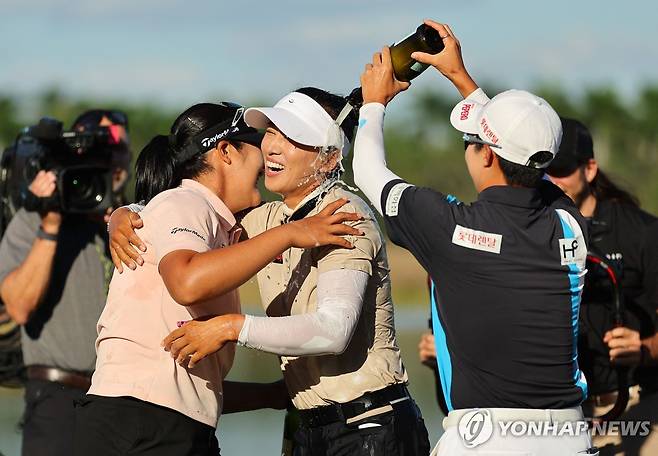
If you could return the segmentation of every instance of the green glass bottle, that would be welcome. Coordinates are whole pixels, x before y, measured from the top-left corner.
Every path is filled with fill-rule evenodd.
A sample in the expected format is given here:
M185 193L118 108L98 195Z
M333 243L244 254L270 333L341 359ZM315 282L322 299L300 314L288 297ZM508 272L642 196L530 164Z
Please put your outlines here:
M418 62L411 58L412 53L418 51L432 54L436 54L442 51L444 47L443 41L437 31L431 27L425 24L421 24L416 31L390 47L392 64L395 75L398 80L406 82L410 81L418 76L429 67L428 65ZM360 105L363 101L360 87L353 90L348 98L352 104Z

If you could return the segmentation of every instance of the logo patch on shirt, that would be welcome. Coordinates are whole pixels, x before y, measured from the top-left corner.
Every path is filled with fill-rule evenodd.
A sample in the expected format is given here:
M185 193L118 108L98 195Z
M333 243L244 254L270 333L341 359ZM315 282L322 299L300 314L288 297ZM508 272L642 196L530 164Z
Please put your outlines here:
M452 242L457 245L468 248L493 253L500 254L502 242L502 234L489 233L464 227L457 224L453 233Z
M559 247L560 251L561 265L565 265L578 264L582 262L586 255L586 252L583 240L575 238L564 238L559 240Z
M398 183L391 188L387 197L385 211L385 215L390 217L397 216L400 202L401 196L404 190L412 186L411 184L405 183Z
M180 232L190 233L195 235L199 238L205 242L206 242L206 239L200 234L196 231L192 229L179 227L176 227L171 230L170 234L174 235Z

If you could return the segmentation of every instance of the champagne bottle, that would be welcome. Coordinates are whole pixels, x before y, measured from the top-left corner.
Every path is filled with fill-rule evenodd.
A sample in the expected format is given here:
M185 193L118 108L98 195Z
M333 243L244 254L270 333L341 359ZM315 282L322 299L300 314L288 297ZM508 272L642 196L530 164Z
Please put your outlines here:
M444 47L443 41L437 31L431 27L425 24L421 24L416 31L390 47L393 68L396 78L401 81L408 82L420 75L428 66L412 59L411 54L417 51L432 54L436 54L442 51ZM352 105L360 105L363 101L361 89L360 86L351 92L348 99Z
M293 456L295 444L294 439L294 435L301 423L300 419L299 412L295 407L289 407L285 415L282 444L281 456Z

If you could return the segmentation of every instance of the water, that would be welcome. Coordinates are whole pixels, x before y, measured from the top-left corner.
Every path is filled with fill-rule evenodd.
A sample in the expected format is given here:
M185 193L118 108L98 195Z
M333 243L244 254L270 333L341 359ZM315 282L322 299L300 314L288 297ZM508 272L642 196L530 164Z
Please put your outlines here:
M441 421L443 417L437 406L434 385L433 373L418 362L417 347L420 334L426 330L428 310L420 308L407 308L399 305L396 311L396 325L398 329L398 339L410 380L409 389L423 412L432 445L436 442L442 432ZM218 434L223 456L256 454L277 456L280 450L284 416L284 411L264 410L260 411L231 414L222 416ZM0 456L15 456L20 454L20 433L18 426L23 406L22 389L0 389ZM277 359L272 355L239 348L229 380L260 381L267 382L277 380L280 376Z

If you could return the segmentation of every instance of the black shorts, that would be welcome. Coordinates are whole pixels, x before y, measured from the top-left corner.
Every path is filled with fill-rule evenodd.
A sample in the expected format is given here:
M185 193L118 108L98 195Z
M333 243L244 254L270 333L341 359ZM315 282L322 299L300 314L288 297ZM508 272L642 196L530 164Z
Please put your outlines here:
M430 446L427 431L419 409L413 400L409 399L392 405L393 410L348 424L343 421L336 422L315 427L301 426L295 435L295 443L294 456L412 456L427 456L430 452Z
M130 397L108 397L89 395L76 403L76 422L74 440L74 456L117 456L122 455L165 456L219 456L219 446L215 434L215 428L199 422L176 411Z
M22 454L26 456L71 456L73 441L73 430L75 419L74 401L84 398L85 390L73 388L58 383L39 380L29 379L26 384L25 395L25 409L22 422L23 433L22 448Z

